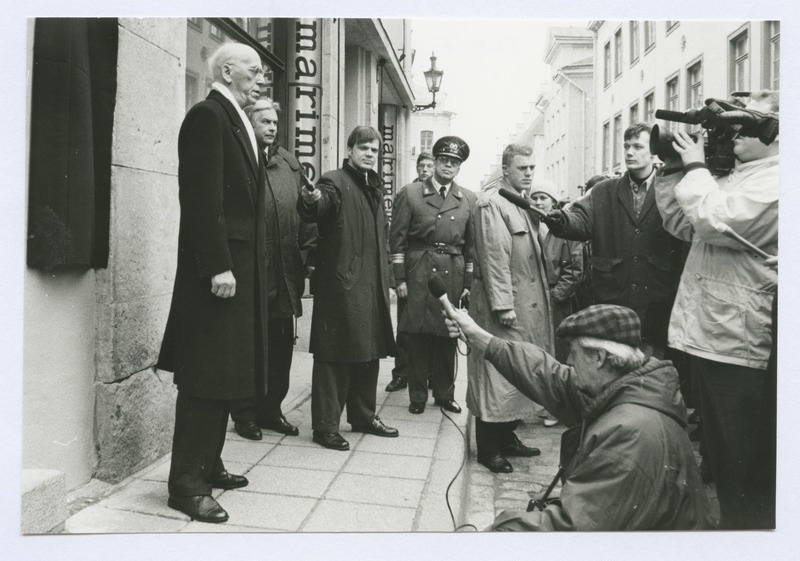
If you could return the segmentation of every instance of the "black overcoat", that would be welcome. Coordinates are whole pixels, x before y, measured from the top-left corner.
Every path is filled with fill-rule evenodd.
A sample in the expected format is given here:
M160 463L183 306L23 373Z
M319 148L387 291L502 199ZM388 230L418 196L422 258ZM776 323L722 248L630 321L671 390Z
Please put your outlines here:
M343 168L323 174L316 185L323 197L313 206L307 207L302 198L298 198L297 207L301 217L306 222L317 222L319 238L316 253L316 267L313 278L314 305L309 349L317 360L329 362L364 362L395 355L395 345L390 315L387 237L387 223L383 206L383 193L380 179L373 170L365 176L346 163Z
M174 379L180 391L199 398L236 399L262 395L266 389L267 318L265 232L264 205L264 170L262 158L254 153L243 122L232 104L219 92L212 90L207 99L195 105L186 115L179 134L179 196L181 211L177 270L171 307L158 364L159 368L174 372ZM211 294L211 276L231 270L236 280L235 296L224 299Z

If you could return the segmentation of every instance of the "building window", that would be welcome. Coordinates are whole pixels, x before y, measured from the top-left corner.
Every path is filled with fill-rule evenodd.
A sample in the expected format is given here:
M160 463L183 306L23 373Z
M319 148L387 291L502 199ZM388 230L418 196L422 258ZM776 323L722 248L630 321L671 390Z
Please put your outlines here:
M210 23L209 28L209 33L211 37L221 42L223 38L223 34L221 30L215 25Z
M702 62L698 61L687 69L687 98L689 107L699 107L704 106L702 81L703 77L702 70Z
M749 38L748 29L741 33L730 40L730 70L731 90L736 91L748 91L750 88L749 63Z
M678 77L677 75L667 80L665 91L666 109L673 111L681 111L679 104ZM672 121L666 121L666 128L669 130L674 131L676 127Z
M432 148L433 138L433 131L429 130L424 130L420 132L420 150L424 152L431 152Z
M644 96L644 114L646 123L650 124L654 124L655 103L654 96L654 92L650 92Z
M765 88L778 91L780 83L779 71L780 51L780 21L768 21L764 23L765 30L764 34L765 40L764 54L765 58L764 64L765 74L764 84Z
M202 18L187 18L187 21L189 28L192 28L202 32L203 28L203 22Z
M614 39L614 58L615 56L614 65L614 72L615 78L620 76L622 73L622 29L620 28L615 32Z
M669 35L672 31L678 27L679 23L679 21L673 20L668 20L664 23L666 23L666 35Z
M645 53L649 52L655 45L656 25L656 21L644 21L644 33Z
M611 43L607 42L604 47L604 86L607 87L611 84Z
M614 167L621 163L622 132L622 114L617 114L614 118L613 126L612 161L612 167Z
M629 113L629 124L631 125L635 124L639 122L639 104L640 103L636 102L630 106Z
M630 25L630 59L631 65L638 61L639 57L640 42L639 35L639 21L631 21L629 25Z
M608 121L603 124L602 137L602 159L601 166L604 171L607 171L609 168L609 154L610 132L610 125Z

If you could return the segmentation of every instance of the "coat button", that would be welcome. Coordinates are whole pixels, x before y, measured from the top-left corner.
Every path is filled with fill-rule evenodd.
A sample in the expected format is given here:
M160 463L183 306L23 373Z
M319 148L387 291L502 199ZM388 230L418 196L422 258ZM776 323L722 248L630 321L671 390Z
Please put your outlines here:
M639 261L639 257L638 256L634 256L633 260L634 262L638 262Z
M637 284L632 284L631 287L632 290L637 290L638 288Z
M639 228L637 228L634 230L636 234L637 234L641 233Z
M437 215L437 219L440 219L441 217L441 215Z
M437 272L437 270L438 269L434 268L433 267L432 272L436 273L434 272Z
M453 221L456 219L454 218L456 217L452 216L450 217L451 221Z
M445 274L448 274L450 272L447 270L446 269Z

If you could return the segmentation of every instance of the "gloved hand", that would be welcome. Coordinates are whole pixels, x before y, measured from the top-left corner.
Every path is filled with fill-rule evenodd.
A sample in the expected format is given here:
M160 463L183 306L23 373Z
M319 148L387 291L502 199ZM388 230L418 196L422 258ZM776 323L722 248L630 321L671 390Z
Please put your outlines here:
M566 221L563 210L553 210L548 213L544 216L540 219L548 226L548 228L555 233L563 231L563 230L566 225Z

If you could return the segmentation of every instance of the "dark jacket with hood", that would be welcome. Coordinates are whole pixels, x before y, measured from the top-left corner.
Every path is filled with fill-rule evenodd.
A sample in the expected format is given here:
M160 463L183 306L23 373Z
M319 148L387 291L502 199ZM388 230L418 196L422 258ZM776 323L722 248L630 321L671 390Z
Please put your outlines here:
M574 369L560 363L534 345L492 338L484 356L507 379L524 394L542 405L571 428L562 435L561 459L564 467L560 504L550 504L541 512L504 511L495 520L492 530L544 531L549 530L608 531L631 530L699 530L713 527L709 505L685 428L687 413L678 385L678 375L670 362L650 359L642 366L612 382L598 396L590 397L578 388Z

